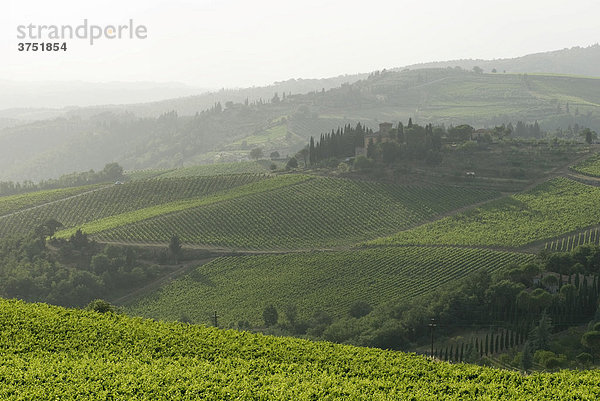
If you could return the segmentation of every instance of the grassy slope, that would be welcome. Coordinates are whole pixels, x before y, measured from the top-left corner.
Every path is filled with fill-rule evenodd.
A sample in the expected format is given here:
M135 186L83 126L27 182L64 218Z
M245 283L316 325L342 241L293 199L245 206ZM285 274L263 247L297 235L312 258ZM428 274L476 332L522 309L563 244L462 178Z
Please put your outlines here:
M323 252L304 254L270 255L220 258L206 265L200 266L186 276L137 301L127 309L136 315L177 321L184 314L198 322L208 322L211 311L218 310L221 321L226 325L246 319L254 325L260 325L262 321L261 315L265 305L273 303L281 312L289 304L296 304L301 318L308 318L318 310L322 310L337 318L347 315L351 304L356 301L365 301L374 306L393 300L408 300L416 296L433 290L446 283L482 269L492 271L513 263L521 263L532 259L533 255L482 250L451 248L397 247L353 251Z
M348 245L370 238L393 233L400 229L410 227L436 215L497 196L493 191L444 186L433 187L399 186L332 178L314 177L293 186L282 186L276 189L252 193L247 196L224 198L222 202L206 204L174 213L132 223L128 220L123 224L96 234L99 239L165 242L174 234L178 234L183 242L224 247L259 249L291 249Z
M87 399L91 398L180 399L293 399L297 400L354 399L376 400L395 399L515 399L597 399L600 395L600 377L595 371L583 372L567 371L523 377L517 373L467 365L451 365L401 353L285 338L266 337L261 335L178 324L169 324L53 307L41 304L31 305L13 301L0 301L0 381L0 397L4 399Z
M597 207L600 197L600 188L586 185L564 178L556 178L538 186L530 191L498 200L476 209L440 220L385 238L381 238L367 243L372 245L413 244L476 245L518 247L535 241L551 238L578 229L597 224L600 220L600 211Z

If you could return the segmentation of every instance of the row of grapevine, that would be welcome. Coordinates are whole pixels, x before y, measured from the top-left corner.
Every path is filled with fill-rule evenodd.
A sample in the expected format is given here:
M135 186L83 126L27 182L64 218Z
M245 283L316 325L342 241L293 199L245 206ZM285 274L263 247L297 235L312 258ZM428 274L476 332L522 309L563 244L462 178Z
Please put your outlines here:
M102 184L97 185L90 185L70 188L49 190L45 190L15 195L0 197L0 217L26 209L74 196L101 188L102 188Z
M289 338L283 338L183 324L158 322L111 314L71 310L45 305L2 300L0 304L0 374L0 399L113 399L163 400L184 399L222 400L228 399L311 400L319 399L384 400L410 399L425 400L461 400L484 399L518 400L535 399L591 400L600 398L600 374L596 371L562 371L555 373L542 373L525 376L515 372L463 364L451 365L412 354Z
M578 164L578 165L571 167L571 169L581 174L593 177L600 177L600 155L596 154Z
M545 244L545 249L552 251L566 252L571 251L578 246L591 244L592 245L600 245L600 238L599 227L591 228L587 230L549 242Z
M162 179L167 178L196 177L221 175L242 174L264 174L269 172L270 161L264 160L259 161L238 162L224 163L217 163L205 165L200 165L176 169L165 172L157 176Z
M104 240L166 242L176 233L184 243L189 243L249 249L293 249L347 245L378 236L392 233L418 224L438 214L496 196L496 192L448 186L425 187L419 186L399 186L332 178L315 177L308 181L270 191L265 191L212 204L168 214L130 224L123 224L113 229L98 233L97 237Z
M368 243L374 245L405 244L434 244L520 247L536 241L551 238L596 224L600 221L600 210L597 206L600 199L600 188L583 184L566 178L557 178L546 182L527 192L500 199L473 210L433 222L386 238L381 238Z
M174 320L185 314L200 322L208 321L211 311L218 310L224 324L245 320L260 325L262 309L268 302L281 308L290 303L297 304L300 315L307 317L320 309L336 317L345 315L354 301L365 301L374 306L390 300L407 300L433 290L444 284L480 270L493 271L514 263L522 263L532 259L533 255L476 249L430 247L393 247L347 251L302 253L279 255L264 255L220 258L206 265L200 266L189 275L174 282L130 306L128 310L132 313L161 319Z
M4 236L14 233L22 233L32 229L38 224L48 218L53 218L61 222L67 227L71 227L106 217L154 205L159 205L167 202L204 196L217 192L258 181L263 180L265 175L238 175L210 177L136 181L120 185L113 185L99 190L41 205L33 209L26 210L4 218L0 227L0 236Z

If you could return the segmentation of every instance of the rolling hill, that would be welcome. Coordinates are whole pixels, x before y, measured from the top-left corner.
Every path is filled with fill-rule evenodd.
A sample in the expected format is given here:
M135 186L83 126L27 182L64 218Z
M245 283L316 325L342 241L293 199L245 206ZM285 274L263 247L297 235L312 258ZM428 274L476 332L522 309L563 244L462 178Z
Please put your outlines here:
M204 163L246 160L252 147L261 147L266 154L276 150L282 155L293 154L306 144L310 136L317 136L343 125L361 123L373 128L383 121L407 121L410 116L418 123L451 124L469 123L477 127L520 121L532 122L537 120L544 129L551 131L580 125L600 130L600 79L571 76L535 74L481 74L457 69L422 69L405 71L387 71L375 73L366 78L324 91L296 94L246 104L233 102L205 109L199 106L190 111L179 110L178 103L187 108L195 102L188 99L176 101L159 117L140 117L128 111L110 109L94 112L76 113L51 120L44 120L0 130L0 180L43 179L78 170L98 169L106 163L116 161L127 169L168 168Z
M316 313L321 311L336 319L347 316L352 304L356 302L366 302L373 308L387 302L407 301L426 293L434 291L441 286L479 271L493 272L512 264L518 264L533 260L534 255L476 249L412 247L384 248L347 251L224 257L207 264L196 267L187 275L143 297L136 299L126 307L127 312L133 315L173 321L185 316L197 323L209 323L212 312L218 310L221 324L234 327L239 321L247 321L253 327L261 327L263 307L271 303L282 312L289 304L297 307L298 319L308 320Z
M565 178L555 178L536 187L530 191L503 198L475 209L430 223L411 230L400 232L390 237L378 239L367 243L371 245L414 244L430 244L515 247L520 247L537 241L549 239L559 235L598 224L600 217L595 206L600 199L600 189Z
M50 398L84 399L88 398L185 399L294 399L298 400L321 399L476 399L597 399L600 395L600 379L595 371L566 371L523 376L519 373L468 365L453 365L403 353L286 338L278 338L247 333L173 323L169 324L117 315L66 309L44 305L0 300L1 381L0 395L3 399Z
M399 186L344 179L290 174L280 175L211 195L179 200L168 201L157 192L155 196L165 200L159 204L134 208L136 201L127 201L127 197L116 198L108 191L104 195L114 201L113 207L103 208L104 216L94 213L93 196L89 200L79 199L81 207L64 207L57 203L53 207L56 212L37 209L32 213L52 215L64 209L69 211L54 217L70 228L58 233L58 237L69 237L78 227L98 239L109 241L147 243L164 243L177 234L183 243L234 249L306 249L347 245L416 225L443 213L474 203L489 200L499 195L494 191L447 186ZM37 220L22 213L11 220L16 224L23 225L22 221ZM12 231L11 223L7 221L6 230ZM137 200L147 204L148 200L142 199ZM168 196L177 197L175 191Z

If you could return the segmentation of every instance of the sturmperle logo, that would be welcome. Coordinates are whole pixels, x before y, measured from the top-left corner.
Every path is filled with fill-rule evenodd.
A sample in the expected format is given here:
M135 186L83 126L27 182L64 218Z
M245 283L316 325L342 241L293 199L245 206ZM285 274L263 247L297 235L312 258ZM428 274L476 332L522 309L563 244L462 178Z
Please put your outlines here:
M86 40L90 45L94 45L97 41L112 40L121 40L146 39L148 34L146 25L136 24L133 19L129 19L127 24L109 24L103 25L89 24L88 19L84 19L82 23L78 25L41 25L31 23L27 25L19 25L16 27L17 33L17 38L21 41L34 42L45 41Z

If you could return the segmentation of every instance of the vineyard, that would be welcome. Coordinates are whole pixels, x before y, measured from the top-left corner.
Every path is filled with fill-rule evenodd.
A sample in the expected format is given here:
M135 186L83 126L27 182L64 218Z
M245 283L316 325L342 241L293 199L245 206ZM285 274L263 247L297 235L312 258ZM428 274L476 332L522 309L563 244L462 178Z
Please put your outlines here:
M437 215L466 205L496 197L497 192L446 186L427 187L413 186L400 186L333 178L314 177L309 180L305 179L293 186L287 185L242 196L231 196L218 202L202 202L178 211L169 209L154 218L138 219L123 218L121 223L114 221L115 228L106 230L107 224L83 226L84 231L96 233L96 237L102 240L111 240L141 242L167 242L174 233L185 243L210 245L244 249L292 249L348 245L370 238L389 234L418 224ZM283 180L286 175L264 181L260 185ZM299 177L294 174L286 177Z
M73 196L100 188L102 185L92 185L88 186L40 191L22 194L0 197L0 217L22 210L51 202L59 201L68 197Z
M198 399L213 400L236 399L293 399L297 400L338 399L376 400L409 399L447 400L490 399L520 400L567 399L591 400L600 398L600 377L596 371L565 371L524 376L519 373L470 365L452 365L404 353L288 338L282 338L175 323L164 323L117 315L66 309L45 305L1 300L0 305L0 346L3 351L0 356L0 398L5 399L138 399L149 400Z
M170 178L193 177L213 176L218 175L247 174L264 174L269 172L270 161L266 160L261 160L259 161L238 162L226 163L219 163L186 167L168 171L157 176L160 178Z
M533 255L476 249L412 247L395 247L351 251L319 252L304 254L268 255L220 258L208 264L198 267L191 273L130 306L128 310L131 314L176 321L184 314L198 322L208 322L212 311L218 310L222 323L228 324L246 320L255 325L261 325L261 314L265 304L272 304L281 309L290 303L297 305L299 315L307 319L317 311L324 311L337 319L347 314L351 304L356 301L364 301L374 306L393 300L407 300L435 289L444 284L480 270L493 271L514 263L522 263L533 259Z
M583 161L577 165L572 167L573 170L581 174L582 174L594 177L600 177L600 155L597 154Z
M381 238L367 243L373 245L410 244L430 244L463 245L519 247L537 241L556 237L562 234L591 226L600 223L600 210L597 206L600 199L600 188L586 185L564 178L557 178L546 182L527 192L500 199L473 210L443 219L385 238Z
M61 222L67 227L74 227L85 223L117 214L136 210L153 205L157 205L172 201L205 196L216 192L262 180L265 176L257 175L231 175L233 176L210 177L187 179L174 179L137 181L120 185L112 185L95 191L49 203L52 199L44 198L44 204L34 209L26 210L4 218L0 227L0 236L17 233L27 232L46 219L53 218ZM41 193L27 194L34 199L39 198Z
M310 176L294 175L286 175L282 176L249 183L244 185L239 185L228 190L220 191L216 190L208 192L206 196L202 196L168 202L119 214L111 215L107 217L101 218L85 224L60 231L56 236L59 238L66 238L73 234L80 227L84 232L91 234L142 221L156 217L201 206L208 205L250 195L256 193L268 192L279 188L293 185L310 179ZM220 183L229 181L221 179Z
M551 241L546 243L544 249L551 251L567 252L572 250L581 245L600 245L600 228L595 227Z

